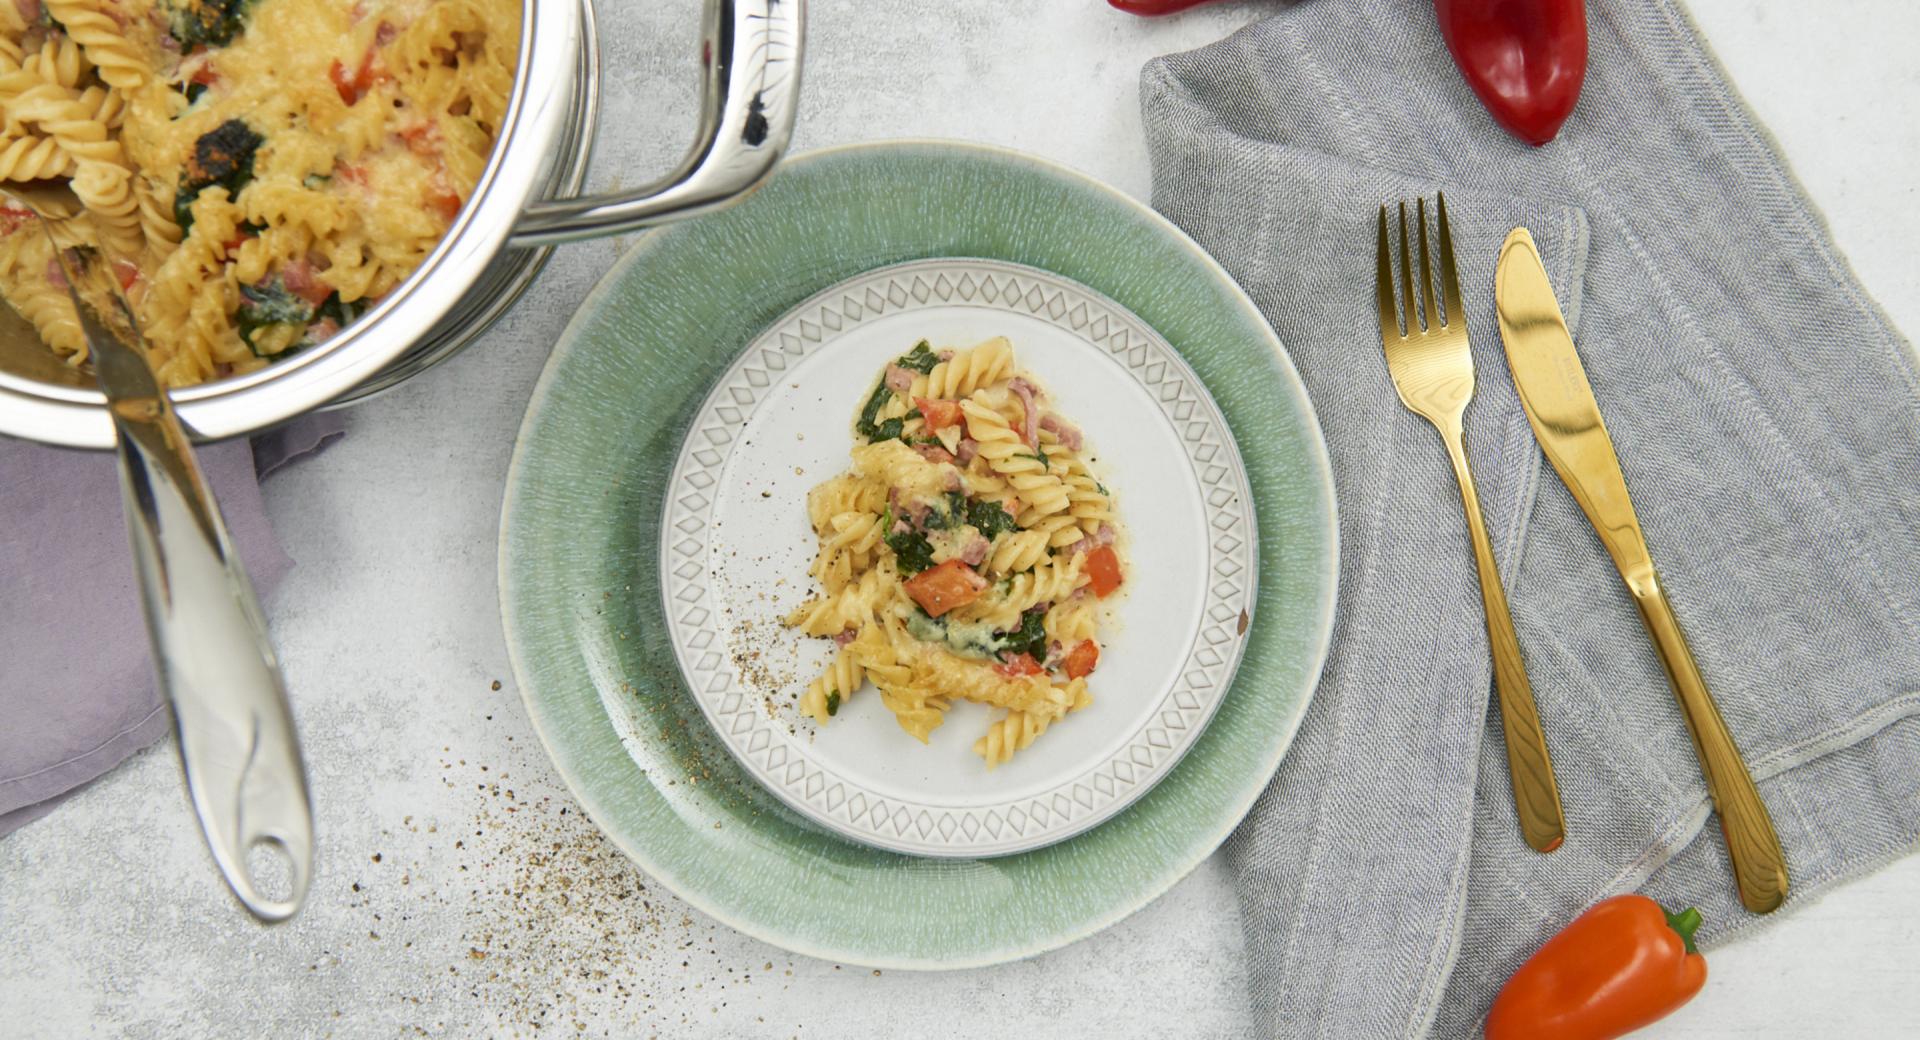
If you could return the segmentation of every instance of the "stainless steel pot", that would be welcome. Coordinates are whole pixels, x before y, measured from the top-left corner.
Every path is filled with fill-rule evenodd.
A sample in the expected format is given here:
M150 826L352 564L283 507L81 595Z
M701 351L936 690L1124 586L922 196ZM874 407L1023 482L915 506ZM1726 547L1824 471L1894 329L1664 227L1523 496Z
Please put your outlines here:
M179 417L195 439L214 440L256 432L317 408L357 400L393 386L454 354L500 316L530 283L556 243L618 233L695 215L738 200L765 180L789 142L798 100L805 0L706 0L702 36L702 106L696 143L679 167L656 185L617 195L576 197L585 173L598 106L598 51L591 0L525 0L515 92L490 164L445 238L413 274L369 312L330 340L256 372L170 393ZM63 446L106 449L115 443L104 397L90 376L55 362L49 350L0 349L0 433Z

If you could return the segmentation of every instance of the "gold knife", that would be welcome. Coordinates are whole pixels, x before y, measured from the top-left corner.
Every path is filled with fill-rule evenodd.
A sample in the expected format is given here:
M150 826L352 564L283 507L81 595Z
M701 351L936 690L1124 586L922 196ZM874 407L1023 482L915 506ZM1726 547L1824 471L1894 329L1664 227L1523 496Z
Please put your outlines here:
M1741 901L1751 913L1768 913L1783 904L1789 885L1786 863L1774 826L1748 769L1690 651L1652 561L1611 440L1530 233L1523 227L1512 230L1501 248L1496 274L1496 304L1500 330L1512 375L1529 420L1546 455L1588 517L1631 592L1681 708L1713 803L1719 814Z

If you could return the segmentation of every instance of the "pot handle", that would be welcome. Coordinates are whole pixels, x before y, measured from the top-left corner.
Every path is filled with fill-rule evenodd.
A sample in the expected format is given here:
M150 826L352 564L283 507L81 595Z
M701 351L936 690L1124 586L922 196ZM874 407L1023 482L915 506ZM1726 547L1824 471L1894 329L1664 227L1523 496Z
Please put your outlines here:
M691 216L731 204L755 189L770 173L791 139L799 93L805 0L706 0L702 36L703 86L697 141L679 167L660 181L633 192L534 202L522 213L508 241L511 247L527 248L608 235Z

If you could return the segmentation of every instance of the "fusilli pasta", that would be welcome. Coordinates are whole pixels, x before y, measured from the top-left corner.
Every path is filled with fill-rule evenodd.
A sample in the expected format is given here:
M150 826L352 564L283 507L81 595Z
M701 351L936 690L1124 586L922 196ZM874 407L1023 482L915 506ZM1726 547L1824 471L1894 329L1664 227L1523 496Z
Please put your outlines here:
M812 488L807 501L808 521L820 543L810 570L824 591L791 612L785 622L809 636L831 637L841 644L827 668L799 697L800 710L823 726L862 682L873 684L901 727L924 743L943 722L953 700L974 701L1005 712L974 745L989 769L1002 765L1066 714L1092 703L1085 678L1098 663L1098 605L1125 580L1112 499L1080 455L1080 434L1042 406L1046 394L1016 367L1011 343L998 337L967 350L935 352L924 342L890 364L855 421L851 469Z

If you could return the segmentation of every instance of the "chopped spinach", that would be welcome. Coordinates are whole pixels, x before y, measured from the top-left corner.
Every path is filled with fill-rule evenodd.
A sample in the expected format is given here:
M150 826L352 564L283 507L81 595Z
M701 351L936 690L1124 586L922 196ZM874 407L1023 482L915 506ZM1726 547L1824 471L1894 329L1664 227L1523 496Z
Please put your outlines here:
M304 187L315 190L322 190L330 183L331 175L319 173L310 173L305 176L302 182Z
M230 198L237 198L243 187L253 179L255 154L263 139L240 119L231 119L200 137L181 177L174 204L174 217L185 234L194 222L191 205L205 189L216 185L226 188Z
M1043 607L1037 607L1022 614L1022 625L1017 629L1006 633L999 654L1004 659L1010 659L1020 654L1028 654L1037 662L1043 661L1046 655L1047 637L1044 628L1044 619L1046 611Z
M825 700L827 714L831 717L836 715L841 702L841 694L837 689L829 692Z
M976 528L984 538L991 540L1006 531L1014 529L1015 521L997 502L983 500L972 502L967 509L967 522Z
M867 435L870 443L875 443L895 439L902 438L904 423L904 417L896 417L880 423Z
M317 317L332 320L339 326L344 327L359 317L364 309L364 301L343 302L338 293L334 292L325 299L317 310Z
M856 431L862 436L872 440L879 428L876 424L876 419L880 411L891 398L893 391L882 381L876 388L863 408L860 416L856 423Z
M905 619L908 632L915 638L924 642L937 643L947 643L947 624L945 619L933 618L917 605L913 605L912 611Z
M291 326L302 330L315 319L314 307L286 289L282 280L276 277L258 285L240 287L242 302L234 316L236 328L241 338L257 356L269 356L261 353L255 337L263 330L283 326Z
M899 570L904 575L916 574L931 567L933 550L931 544L923 533L911 530L897 534L890 531L883 538L895 555ZM889 529L892 523L886 522Z
M251 0L164 0L162 5L166 10L170 34L181 44L183 52L190 53L198 46L226 46L243 28Z
M938 362L938 357L931 349L928 341L922 340L907 354L898 358L895 363L901 367L912 370L924 375L929 374Z
M950 530L966 524L968 515L966 494L960 491L951 491L944 496L940 506L929 510L924 526L930 530Z
M1015 457L1032 458L1039 462L1043 469L1050 469L1050 460L1043 450L1036 447L1035 451L1031 454L1023 454Z

